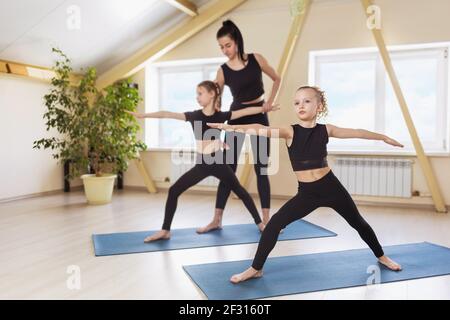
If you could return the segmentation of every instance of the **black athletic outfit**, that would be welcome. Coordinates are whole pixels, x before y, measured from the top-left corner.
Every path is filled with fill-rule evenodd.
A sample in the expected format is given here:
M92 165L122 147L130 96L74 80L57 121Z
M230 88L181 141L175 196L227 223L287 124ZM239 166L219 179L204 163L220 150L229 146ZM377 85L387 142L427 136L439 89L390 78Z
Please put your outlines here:
M260 97L264 94L264 90L261 67L253 54L248 54L248 61L246 66L242 69L237 71L230 68L226 63L221 66L224 75L225 83L229 87L233 97L233 102L229 110L234 111L249 107L262 106L265 101L249 104L244 104L241 102L251 101ZM268 161L270 153L270 139L266 137L252 136L250 137L251 141L252 150L255 161L254 168L256 174L258 191L262 208L270 208L270 185L267 173ZM226 163L236 172L239 157L245 138L245 134L234 132L227 132L225 136L225 142L230 146L229 150L224 151ZM267 114L260 113L260 114L246 116L227 122L230 124L252 124L256 123L268 126L269 124ZM224 209L230 193L230 188L220 182L216 199L216 208Z
M235 174L228 165L224 163L222 150L208 155L197 153L196 161L196 165L191 169L180 177L169 189L168 196L166 203L164 222L162 228L164 230L170 230L171 225L177 206L178 198L182 193L208 176L213 176L219 179L221 184L225 185L229 188L243 201L245 206L250 212L256 224L261 223L261 219L254 203L251 197L248 193L240 184ZM222 123L231 119L231 111L226 112L216 111L212 116L206 116L201 109L191 112L185 112L186 121L190 122L193 129L196 140L214 140L220 138L220 130L208 127L205 123Z

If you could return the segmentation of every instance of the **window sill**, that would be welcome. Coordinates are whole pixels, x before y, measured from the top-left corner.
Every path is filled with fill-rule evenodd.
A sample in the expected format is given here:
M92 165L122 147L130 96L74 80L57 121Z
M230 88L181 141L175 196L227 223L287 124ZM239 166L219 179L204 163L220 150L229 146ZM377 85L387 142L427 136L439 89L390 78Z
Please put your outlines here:
M409 157L417 157L416 153L411 151L392 151L370 150L356 150L328 150L328 154L332 156L350 155L351 156L388 156ZM425 152L426 156L431 157L450 157L450 153L443 151L436 151L434 152Z
M173 148L155 147L151 147L144 151L147 152L159 152L164 153L181 152L190 152L195 153L197 149L193 148ZM241 154L245 154L245 149L243 149L241 153Z
M194 148L173 148L155 147L151 147L146 150L146 152L166 152L170 153L174 151L192 152L196 152Z
M387 156L410 157L416 157L416 154L414 152L404 151L390 151L368 150L352 150L328 150L328 154L331 156L339 156L343 155L354 156ZM195 149L191 148L182 148L178 149L168 148L160 148L156 147L154 148L149 148L144 152L163 152L170 153L174 151L195 152ZM450 157L450 153L445 151L440 152L436 151L437 152L432 152L426 153L427 156L432 157ZM245 151L241 152L245 154Z

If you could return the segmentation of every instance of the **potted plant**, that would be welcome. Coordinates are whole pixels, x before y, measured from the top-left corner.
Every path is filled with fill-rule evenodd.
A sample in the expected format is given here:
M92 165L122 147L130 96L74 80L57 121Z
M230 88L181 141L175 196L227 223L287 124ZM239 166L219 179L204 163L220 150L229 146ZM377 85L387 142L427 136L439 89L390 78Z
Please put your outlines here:
M70 82L72 71L69 58L60 50L53 47L52 51L58 53L61 59L56 62L54 69L55 76L51 81L52 88L48 94L44 96L45 105L47 109L43 117L46 121L47 131L54 129L58 132L57 136L41 139L34 142L33 148L54 150L53 157L61 163L70 162L70 170L66 178L72 179L81 175L89 204L102 204L110 202L116 175L119 171L124 172L128 166L128 160L139 158L139 151L146 150L146 144L137 141L136 133L140 129L135 119L124 110L134 111L140 99L137 88L133 86L130 80L122 80L111 85L100 91L95 87L96 73L95 68L88 68L79 81L74 84ZM84 174L89 166L94 174Z
M105 88L103 93L99 94L93 107L89 110L87 119L86 138L89 144L89 155L91 168L94 174L88 174L82 175L84 185L87 198L90 203L106 203L110 201L114 183L117 172L124 172L128 166L128 160L139 158L139 151L143 151L147 148L144 143L137 141L136 135L139 129L139 126L133 116L124 112L135 110L137 105L141 99L136 86L128 79L119 81Z

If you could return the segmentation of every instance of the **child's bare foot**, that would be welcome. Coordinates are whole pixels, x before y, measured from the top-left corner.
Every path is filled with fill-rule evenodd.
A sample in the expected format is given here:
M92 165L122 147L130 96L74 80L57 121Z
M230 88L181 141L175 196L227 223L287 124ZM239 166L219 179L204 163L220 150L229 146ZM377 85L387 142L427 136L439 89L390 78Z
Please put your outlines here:
M203 227L198 228L196 231L197 233L201 234L209 232L214 230L221 229L222 229L222 225L221 222L213 221L207 225Z
M170 239L170 231L166 230L160 230L152 235L145 238L143 242L147 243L158 240L165 240Z
M260 232L263 232L266 226L263 222L261 222L256 226L259 228Z
M386 256L383 256L378 259L378 260L380 263L384 265L390 269L394 271L401 271L402 269L401 265L400 265Z
M230 279L231 282L235 284L254 278L257 278L262 277L263 273L263 271L261 270L257 270L252 267L248 268L248 269L241 273L233 275Z

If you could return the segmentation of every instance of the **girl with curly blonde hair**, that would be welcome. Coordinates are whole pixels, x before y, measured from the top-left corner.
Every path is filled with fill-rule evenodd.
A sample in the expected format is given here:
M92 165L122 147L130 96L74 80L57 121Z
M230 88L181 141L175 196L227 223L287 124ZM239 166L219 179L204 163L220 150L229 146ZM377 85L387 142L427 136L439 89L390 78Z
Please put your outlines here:
M241 125L232 125L220 123L209 123L209 127L268 137L285 139L291 164L298 181L298 193L286 203L279 210L269 221L262 234L252 266L243 272L232 276L230 282L237 283L262 276L262 268L269 254L276 244L280 231L291 223L304 217L319 207L329 207L333 209L339 214L355 229L370 248L381 264L394 271L401 271L401 266L386 256L373 230L360 214L354 202L349 194L333 173L327 163L327 145L329 137L342 139L355 138L374 140L379 140L396 147L403 147L400 143L385 135L361 129L340 128L331 124L318 124L316 120L327 115L328 109L325 94L320 88L311 86L302 86L296 92L294 100L294 108L298 121L294 125L279 127L270 127L259 124Z

